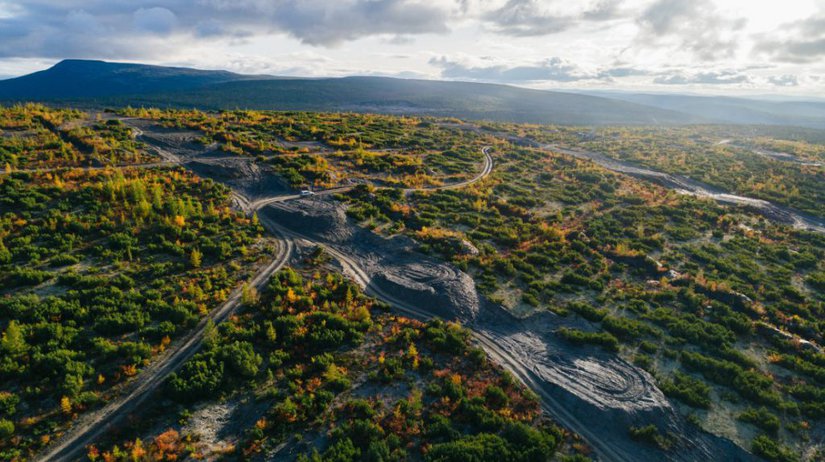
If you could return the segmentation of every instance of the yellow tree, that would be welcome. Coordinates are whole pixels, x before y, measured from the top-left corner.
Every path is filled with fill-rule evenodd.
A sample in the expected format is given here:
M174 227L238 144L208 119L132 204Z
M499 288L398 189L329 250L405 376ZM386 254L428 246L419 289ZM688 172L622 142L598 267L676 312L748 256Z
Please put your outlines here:
M70 400L68 396L63 396L60 401L60 406L62 413L66 415L70 415L72 411L72 405Z
M190 258L190 262L192 267L195 268L200 268L202 261L202 253L196 248L191 251Z

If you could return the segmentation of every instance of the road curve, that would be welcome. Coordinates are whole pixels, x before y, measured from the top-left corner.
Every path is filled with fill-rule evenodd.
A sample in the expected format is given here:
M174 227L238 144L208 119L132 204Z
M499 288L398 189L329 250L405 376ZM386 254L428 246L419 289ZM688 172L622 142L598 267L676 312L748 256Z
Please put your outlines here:
M493 169L493 159L489 152L491 146L486 146L481 149L484 156L484 164L481 172L474 177L463 181L446 185L415 188L405 188L401 190L407 193L426 191L449 190L462 188L470 185L482 180L491 174ZM258 210L263 207L272 203L283 202L300 198L301 194L292 194L262 198L247 204L251 210ZM347 192L356 186L343 186L314 192L315 197ZM376 189L396 189L388 185L388 187L380 187Z
M536 381L533 374L508 352L499 346L495 340L482 332L472 331L474 339L493 359L498 364L511 372L540 397L543 409L562 425L571 429L586 439L600 459L621 462L633 462L637 459L632 455L608 445L603 442L573 415L544 390ZM373 283L371 278L359 265L356 261L334 247L316 242L305 236L273 223L273 226L278 233L296 240L302 240L319 246L340 263L346 273L358 284L364 288L365 293L390 305L401 314L423 321L432 319L433 315L389 294Z
M177 342L129 383L126 391L100 409L83 416L61 437L34 458L39 461L69 461L78 459L84 450L122 418L134 411L155 391L161 386L169 375L180 367L199 350L209 318L216 324L225 320L240 305L241 289L236 289L223 304L216 308L185 337ZM281 242L278 254L268 265L257 273L249 284L261 290L271 276L286 264L294 248L293 237L309 240L287 230L264 216L260 223ZM367 293L399 307L403 311L414 314L413 308L409 307L368 283L371 279L354 261L335 249L324 247L349 270L348 271L357 281L367 287ZM473 178L455 184L433 187L404 189L406 191L440 190L461 188L482 180L492 172L493 161L489 151L490 147L484 147L482 151L485 157L484 166L481 172ZM241 209L250 214L271 203L300 198L300 195L277 196L251 201L240 193L233 192L232 196ZM180 160L178 156L158 146L150 145L164 160L150 165L170 165L179 164ZM316 194L325 195L348 191L352 187L344 187L322 191ZM143 137L143 132L139 128L133 127L136 137Z
M482 171L473 178L463 181L446 185L415 188L405 188L404 191L409 192L432 191L437 190L449 190L462 188L473 184L485 178L491 174L493 169L493 160L491 155L489 154L490 146L486 146L482 148L482 153L484 156L484 165Z

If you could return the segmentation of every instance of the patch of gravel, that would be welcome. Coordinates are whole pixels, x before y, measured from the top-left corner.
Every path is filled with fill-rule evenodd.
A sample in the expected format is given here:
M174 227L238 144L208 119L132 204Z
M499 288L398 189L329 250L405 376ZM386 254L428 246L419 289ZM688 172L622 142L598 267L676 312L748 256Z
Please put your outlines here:
M419 252L417 243L411 239L401 236L386 238L356 226L347 218L344 206L338 202L318 197L273 204L261 210L281 225L302 235L331 246L353 258L381 290L417 306L427 307L430 312L445 319L468 322L475 318L479 309L479 298L474 282L470 276L451 265Z
M528 376L531 386L544 397L547 410L561 423L578 431L589 430L591 442L596 438L623 460L690 460L713 459L750 462L752 456L728 440L711 435L685 422L655 384L655 380L645 371L614 355L595 348L573 346L553 333L561 326L592 330L591 324L574 317L563 318L547 312L538 313L525 319L518 319L502 307L480 297L471 277L449 264L419 252L417 243L406 237L385 238L360 227L346 217L345 206L328 198L316 197L273 204L260 211L287 229L333 248L353 259L383 292L417 307L433 316L457 320L472 330L482 334L508 355L493 358L504 367ZM630 426L642 426L655 423L662 433L671 433L676 438L675 449L665 452L651 445L631 439L628 432Z
M224 450L233 444L219 437L219 435L228 424L233 412L238 406L238 402L228 402L222 403L209 404L200 408L193 413L182 430L182 434L191 434L197 437L198 441L198 445L202 448L200 452L204 454Z
M247 197L255 199L260 197L289 192L290 188L283 179L268 168L263 167L252 158L244 157L231 157L202 156L187 162L183 165L201 176L226 184Z

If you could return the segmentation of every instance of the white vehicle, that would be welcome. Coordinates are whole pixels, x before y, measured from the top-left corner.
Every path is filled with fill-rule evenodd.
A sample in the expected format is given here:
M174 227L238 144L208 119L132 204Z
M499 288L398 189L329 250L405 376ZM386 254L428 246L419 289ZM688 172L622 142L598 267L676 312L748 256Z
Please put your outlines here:
M301 190L300 192L300 196L304 197L309 196L314 196L315 194L313 191L309 190Z

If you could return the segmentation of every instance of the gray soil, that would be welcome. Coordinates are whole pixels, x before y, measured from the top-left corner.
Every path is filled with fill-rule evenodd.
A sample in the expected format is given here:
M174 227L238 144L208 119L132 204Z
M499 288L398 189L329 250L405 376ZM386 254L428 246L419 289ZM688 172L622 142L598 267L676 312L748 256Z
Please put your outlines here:
M779 161L794 163L806 166L821 166L824 164L820 162L803 159L789 153L780 152L764 149L755 148L751 149L753 153Z
M668 174L637 166L629 162L625 162L610 158L602 154L589 151L569 149L554 145L543 145L542 148L572 156L578 158L592 161L607 169L657 183L669 189L673 189L679 193L711 198L722 204L739 205L753 210L771 220L801 228L825 233L825 221L819 218L808 215L790 208L759 199L732 194L722 191L717 188L681 175Z
M731 442L704 432L685 422L655 384L654 379L645 371L613 355L595 349L572 346L553 333L562 326L593 330L587 322L561 318L551 313L542 313L526 319L516 319L500 306L479 295L471 278L453 266L419 252L417 243L405 237L385 238L359 227L345 216L345 206L330 199L313 198L272 204L259 212L296 234L345 254L368 275L371 289L415 308L419 318L438 317L459 322L476 333L481 345L498 362L528 384L543 400L545 409L562 424L585 437L603 460L754 460L752 456ZM654 423L664 433L671 433L676 440L675 448L664 452L647 443L635 441L628 436L630 426L642 426Z
M263 166L252 158L234 155L218 150L216 145L205 145L196 141L202 134L192 130L161 127L150 121L138 119L128 119L128 124L141 130L143 139L164 158L180 163L200 176L225 184L246 197L252 199L286 193L291 191L287 183L267 166Z
M334 201L320 198L308 198L286 202L276 203L261 210L259 214L267 216L285 228L310 239L327 245L357 260L358 265L375 284L413 305L429 307L432 313L445 319L472 320L477 316L479 308L479 297L475 290L471 277L452 266L416 251L417 243L407 237L399 236L388 239L354 225L346 216L344 206Z
M262 166L253 159L242 157L224 157L202 156L185 162L184 166L201 176L223 183L250 199L256 199L278 193L284 194L291 191L287 183L268 168Z
M345 215L345 206L327 197L317 196L271 204L258 211L263 222L276 223L276 227L296 238L324 246L341 263L344 270L371 293L389 302L402 312L420 318L438 317L458 321L474 332L476 340L495 361L519 378L538 394L545 410L561 424L584 437L600 460L637 461L682 460L686 461L709 460L744 461L755 460L751 455L728 440L708 434L685 422L657 387L650 374L615 356L593 348L575 347L556 336L554 331L563 326L592 329L585 321L561 318L550 313L542 313L520 320L479 294L471 277L453 266L418 251L417 242L405 237L385 238L359 227ZM156 130L145 123L143 139L162 150L171 151L199 173L232 186L238 192L248 191L261 195L276 196L284 192L273 173L258 170L243 159L207 161L209 148L192 142L197 134L171 130ZM675 439L675 446L666 452L650 444L630 439L628 427L652 424Z
M609 170L652 182L680 193L710 198L722 204L743 206L763 215L770 220L825 234L825 220L790 208L760 199L732 194L706 184L681 175L668 174L611 158L601 153L567 148L554 144L541 144L532 139L503 132L488 131L473 124L441 124L454 128L492 135L503 138L516 145L548 150L568 155L579 159L591 161ZM768 155L777 154L786 158L791 155L762 150L757 154Z

